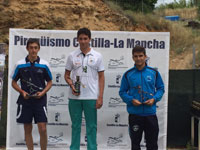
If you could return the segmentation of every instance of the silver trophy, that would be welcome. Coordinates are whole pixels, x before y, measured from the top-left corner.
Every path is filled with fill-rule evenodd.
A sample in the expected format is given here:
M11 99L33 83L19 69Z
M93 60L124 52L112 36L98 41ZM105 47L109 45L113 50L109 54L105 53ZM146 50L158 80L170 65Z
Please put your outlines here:
M40 92L44 89L43 88L38 86L33 83L32 82L30 77L29 80L30 81L28 81L24 79L20 80L25 83L26 83L28 89L28 93L29 95L27 96L31 97L35 97L38 95L35 93Z

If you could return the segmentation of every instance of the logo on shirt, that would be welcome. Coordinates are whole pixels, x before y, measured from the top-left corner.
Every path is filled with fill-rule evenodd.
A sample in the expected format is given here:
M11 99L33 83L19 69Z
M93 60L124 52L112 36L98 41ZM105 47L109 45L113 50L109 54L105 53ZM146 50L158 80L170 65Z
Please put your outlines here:
M146 77L147 81L151 81L152 79L152 77L150 76L148 76Z
M86 73L87 73L87 66L84 66L83 68L83 72Z
M92 63L93 63L93 59L90 59L89 62Z
M82 64L79 62L75 62L76 67L77 66L80 66Z
M38 73L43 73L43 70L42 69L38 69L37 72Z
M25 69L24 72L27 72L28 70L29 69Z
M134 132L137 132L139 129L139 125L134 125L132 128Z

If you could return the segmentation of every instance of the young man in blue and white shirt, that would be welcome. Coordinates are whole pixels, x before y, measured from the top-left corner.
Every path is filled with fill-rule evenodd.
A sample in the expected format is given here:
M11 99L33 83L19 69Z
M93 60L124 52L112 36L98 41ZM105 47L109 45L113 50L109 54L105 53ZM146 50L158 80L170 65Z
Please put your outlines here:
M142 137L144 131L145 137L147 150L158 150L158 143L157 145L159 130L158 122L156 114L156 103L160 101L164 93L164 84L159 72L151 67L147 66L146 61L147 56L146 55L146 49L140 46L136 46L132 51L132 57L135 63L135 66L124 73L121 83L119 94L122 99L127 105L127 110L129 114L129 127L131 142L131 150L140 150L140 144Z
M80 48L70 53L67 59L65 74L65 78L66 82L70 85L69 98L69 111L72 123L72 134L70 150L80 150L80 138L81 130L82 112L84 112L86 123L87 146L87 150L97 150L97 143L96 139L97 129L97 109L101 108L103 104L104 79L104 68L103 64L102 55L91 48L90 47L91 33L89 29L85 28L81 28L77 33L77 37L80 47ZM80 93L77 93L74 84L76 81L76 76L80 76Z
M41 150L47 150L47 131L46 127L47 119L47 111L46 107L47 101L47 97L46 92L51 88L52 84L52 75L50 71L48 62L40 58L38 55L40 48L39 40L37 39L30 38L27 43L26 48L28 52L28 56L24 59L17 62L14 69L12 77L12 85L15 90L20 94L17 101L18 106L17 113L17 123L24 123L25 139L28 150L33 150L32 124L33 117L36 124L37 123L40 136L40 144ZM20 84L19 86L17 82L19 80Z

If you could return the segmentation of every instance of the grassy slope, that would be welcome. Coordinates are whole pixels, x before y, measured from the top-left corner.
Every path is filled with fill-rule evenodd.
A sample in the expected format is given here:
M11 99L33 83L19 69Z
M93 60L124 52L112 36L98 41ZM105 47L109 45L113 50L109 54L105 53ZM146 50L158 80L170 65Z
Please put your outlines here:
M169 9L161 10L157 9L156 11L151 14L147 14L137 13L130 11L125 11L120 8L120 6L116 5L116 4L109 1L106 1L107 5L108 5L113 9L120 12L121 13L128 17L132 22L134 24L138 26L143 26L145 30L143 31L158 32L170 32L170 69L191 69L192 65L192 53L193 45L195 45L197 52L197 56L199 56L200 54L199 50L200 48L200 41L199 32L198 30L194 30L188 27L187 28L187 24L188 20L193 20L198 17L197 16L197 10L196 8L192 8L176 9L175 10ZM181 21L175 22L168 21L164 19L164 16L168 16L169 15L178 15L181 17ZM200 63L200 61L197 57L196 62L198 67Z
M71 0L67 1L63 0L56 0L48 1L36 0L41 2L39 3L29 4L24 0L24 2L16 0L13 0L7 5L0 4L0 16L5 16L0 18L0 42L9 43L8 32L10 28L18 28L41 29L47 29L76 30L82 26L88 27L92 30L113 31L129 31L166 32L170 32L171 37L170 44L170 69L187 69L191 68L192 55L192 47L194 43L197 50L200 49L199 35L199 31L186 27L187 21L176 22L172 22L164 20L162 16L169 15L180 15L182 19L187 20L197 18L197 12L196 8L189 9L163 10L158 10L151 14L146 14L136 13L129 11L124 11L117 5L106 0L93 1L75 0ZM197 63L200 64L200 59L196 59ZM105 6L105 2L109 7ZM198 52L198 57L200 54Z

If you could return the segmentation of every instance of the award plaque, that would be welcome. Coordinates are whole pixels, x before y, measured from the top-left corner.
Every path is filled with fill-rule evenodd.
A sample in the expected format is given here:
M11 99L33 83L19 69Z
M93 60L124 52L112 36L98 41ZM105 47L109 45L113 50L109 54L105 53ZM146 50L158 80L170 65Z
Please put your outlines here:
M29 78L29 81L28 81L24 79L20 80L25 83L28 89L28 93L29 95L27 96L31 97L35 97L38 95L35 93L40 92L44 89L43 88L38 86L31 82L31 78Z

